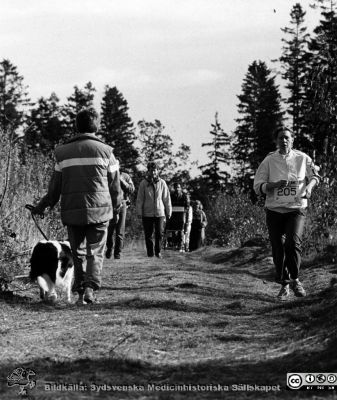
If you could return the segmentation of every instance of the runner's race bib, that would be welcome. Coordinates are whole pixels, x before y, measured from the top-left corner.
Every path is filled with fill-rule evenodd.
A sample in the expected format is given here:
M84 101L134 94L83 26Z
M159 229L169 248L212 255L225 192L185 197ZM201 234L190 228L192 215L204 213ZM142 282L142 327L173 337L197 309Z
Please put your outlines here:
M297 181L290 181L286 187L280 188L276 188L274 192L274 200L278 202L279 203L295 203L299 201L299 182Z

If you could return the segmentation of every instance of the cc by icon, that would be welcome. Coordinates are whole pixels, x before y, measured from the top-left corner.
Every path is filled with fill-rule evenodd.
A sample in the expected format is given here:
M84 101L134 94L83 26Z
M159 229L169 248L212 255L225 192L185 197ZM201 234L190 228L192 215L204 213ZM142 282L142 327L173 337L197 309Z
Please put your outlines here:
M306 375L305 379L307 383L312 384L315 380L315 376L313 374L310 374Z
M288 380L288 386L293 389L297 389L301 387L302 383L302 377L300 375L296 374L291 374L293 375L289 375Z

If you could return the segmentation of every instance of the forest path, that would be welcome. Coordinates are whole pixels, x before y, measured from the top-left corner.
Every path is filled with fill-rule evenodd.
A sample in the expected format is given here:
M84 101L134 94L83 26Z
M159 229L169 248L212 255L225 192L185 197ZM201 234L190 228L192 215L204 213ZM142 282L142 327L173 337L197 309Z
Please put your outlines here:
M163 259L147 258L142 243L135 243L124 251L121 260L105 260L102 289L99 293L99 303L81 307L61 301L54 306L39 302L37 286L30 286L11 297L1 299L0 345L2 349L0 371L1 380L0 399L18 399L19 386L7 387L7 376L17 367L31 368L35 373L36 387L29 391L32 399L84 399L99 398L134 399L176 399L315 398L319 393L286 390L287 372L337 372L337 347L336 324L337 288L329 285L336 272L336 265L317 265L302 268L301 274L308 296L298 299L291 294L289 300L282 302L276 298L280 286L273 282L274 272L269 251L259 247L228 249L207 247L192 253L180 253L170 250L163 251ZM275 386L267 394L263 386ZM332 394L323 391L324 398L333 398Z

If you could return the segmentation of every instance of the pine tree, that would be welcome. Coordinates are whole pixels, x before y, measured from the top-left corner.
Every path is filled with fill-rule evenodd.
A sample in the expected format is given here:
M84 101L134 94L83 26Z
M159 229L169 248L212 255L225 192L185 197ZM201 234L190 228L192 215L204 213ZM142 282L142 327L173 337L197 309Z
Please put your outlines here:
M45 98L41 97L33 109L31 109L28 119L29 128L25 134L25 141L29 149L36 149L46 154L50 154L54 148L56 144L62 142L66 132L62 119L62 109L59 103L59 99L55 93L52 93L49 98Z
M209 163L199 167L202 172L202 176L208 184L211 190L216 191L224 187L228 181L230 176L228 172L224 171L222 167L230 165L230 157L228 152L230 141L228 134L224 132L218 120L218 114L216 111L214 124L211 124L212 129L210 133L213 137L212 141L207 143L203 143L201 147L208 147L212 148L206 153L211 161Z
M91 82L88 82L83 89L78 88L78 86L74 86L74 91L72 95L67 98L68 102L62 109L63 123L64 129L66 129L66 134L62 140L65 141L74 134L75 128L75 121L77 113L83 109L89 107L93 107L94 98L94 94L96 90L93 86Z
M273 140L273 133L282 122L282 115L280 103L280 96L278 88L275 83L275 78L264 62L260 61L254 61L249 67L242 86L242 94L238 95L240 102L238 105L238 111L241 117L236 120L238 125L234 132L235 140L232 150L234 158L238 165L239 177L246 181L251 179L259 165L266 155L275 148Z
M311 139L305 129L304 114L304 108L306 92L305 87L305 78L310 57L308 50L309 33L305 33L307 29L304 25L304 18L306 13L302 8L301 4L297 3L293 6L290 15L291 19L290 23L292 26L281 29L290 39L281 39L284 44L283 49L283 53L280 59L282 70L282 76L287 82L286 86L290 94L286 101L289 106L287 110L292 119L292 128L295 138L295 147L306 152L311 146Z
M107 144L111 145L114 149L114 154L119 160L123 169L124 168L135 170L138 160L138 152L134 146L135 138L135 131L132 120L128 114L129 107L127 102L117 88L106 86L105 89L101 105L101 124L100 135Z
M336 79L337 73L337 26L336 5L335 1L316 0L321 6L321 13L322 19L314 31L314 36L309 45L309 49L312 53L311 62L307 74L307 89L306 122L308 129L313 135L313 146L318 164L322 165L321 174L325 176L335 176L337 172L337 158L335 153L337 138L337 83Z
M17 68L7 59L3 59L0 63L0 131L7 136L13 132L14 132L25 123L25 108L31 104L28 97L27 88L23 83L23 77L18 73Z

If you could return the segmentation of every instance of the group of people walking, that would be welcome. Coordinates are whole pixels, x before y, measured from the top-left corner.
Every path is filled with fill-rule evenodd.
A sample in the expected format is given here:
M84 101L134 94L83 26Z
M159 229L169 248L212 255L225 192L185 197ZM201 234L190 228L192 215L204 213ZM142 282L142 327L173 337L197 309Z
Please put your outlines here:
M191 209L200 207L201 203L197 200L191 202L188 193L183 192L181 184L176 181L173 186L174 190L170 192L166 183L163 179L159 177L159 170L157 164L153 161L148 163L146 176L140 183L137 195L136 206L137 215L142 218L147 254L148 257L155 257L162 258L161 252L164 240L167 241L168 232L173 231L176 236L176 246L180 252L186 252L195 250L203 245L205 240L205 236L204 231L207 224L205 213L201 211L203 216L201 228L197 223L201 218L196 211Z
M98 128L98 114L91 108L80 111L76 117L76 126L78 134L65 144L57 147L55 151L55 168L49 183L48 192L34 208L32 213L42 215L47 207L53 208L61 197L61 221L67 228L69 241L73 255L75 269L73 291L79 294L78 303L83 304L96 302L96 291L101 287L101 275L104 256L111 259L112 251L115 259L120 259L124 240L127 210L130 204L130 196L136 191L130 175L119 170L119 163L114 156L113 149L98 138L95 134ZM175 190L172 194L173 202L171 200L171 194L165 181L159 177L159 171L156 163L150 162L147 166L147 174L138 187L136 206L137 215L142 219L146 246L148 256L162 258L161 248L166 226L175 210L180 194L175 197ZM200 219L200 211L193 211L193 218L190 219L190 202L187 195L183 194L186 199L183 232L185 239L189 227L193 237L194 215ZM191 246L194 250L203 243L198 239L196 245ZM204 216L203 229L207 222ZM183 244L188 246L188 238ZM201 228L200 234L204 236Z
M205 244L205 228L207 224L207 219L199 200L191 201L188 193L184 192L179 182L174 183L172 192L168 192L165 182L161 181L161 186L158 186L156 182L151 182L152 170L157 175L158 169L154 162L148 163L148 175L143 181L140 186L137 197L137 214L143 218L144 231L147 250L147 254L151 257L153 253L152 233L155 232L155 241L154 252L157 257L161 258L161 247L170 245L178 250L182 253L196 250ZM148 230L147 214L164 214L164 216L158 217L157 223L150 220L150 223L153 229ZM161 211L158 202L162 205L164 212ZM152 195L156 197L157 200L153 202ZM165 188L162 193L161 187ZM163 217L163 221L159 220Z
M110 258L114 248L114 258L119 260L123 244L127 209L130 203L130 197L135 190L131 177L124 172L120 173L118 161L115 159L112 148L100 140L95 134L98 128L98 115L94 109L86 109L79 112L76 117L77 134L67 143L56 148L55 153L56 162L47 193L33 210L33 214L43 214L46 207L54 207L61 197L61 219L67 229L74 260L75 272L73 291L78 293L78 304L93 303L96 299L96 291L101 287L101 276L105 247L105 257ZM294 138L289 130L281 129L274 135L278 149L267 156L257 170L254 181L254 189L257 193L265 196L266 219L276 272L276 281L282 285L277 297L284 299L288 297L291 288L297 296L305 296L306 292L299 279L301 256L301 243L308 200L314 187L319 181L317 170L309 156L292 148ZM170 193L167 184L159 175L158 165L151 161L147 166L146 176L140 183L137 194L136 207L137 214L142 220L146 246L147 256L162 258L161 250L165 228L177 231L179 251L194 250L204 244L207 219L200 201L191 202L179 183L174 184L174 191ZM113 244L114 231L116 236Z
M142 219L147 256L162 258L161 251L167 240L168 232L173 231L176 239L175 246L181 252L187 252L195 250L199 248L205 244L205 228L207 224L207 219L199 200L190 201L188 193L183 192L181 184L176 181L173 186L174 190L170 192L166 183L163 179L159 177L159 170L156 162L148 162L146 176L141 182L137 193L136 208L137 215ZM131 203L130 196L135 192L135 186L129 174L120 170L120 184L122 192L122 202L119 210L109 222L106 244L106 258L111 258L113 249L114 259L120 259L124 243L126 216L127 210Z

